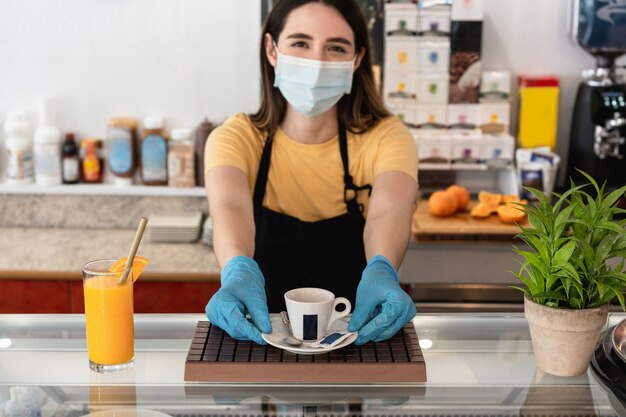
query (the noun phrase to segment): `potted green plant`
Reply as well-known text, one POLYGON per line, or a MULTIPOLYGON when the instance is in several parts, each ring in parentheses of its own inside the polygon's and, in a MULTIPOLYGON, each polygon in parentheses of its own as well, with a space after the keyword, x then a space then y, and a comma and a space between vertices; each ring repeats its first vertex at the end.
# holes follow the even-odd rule
POLYGON ((529 325, 537 367, 548 373, 561 376, 574 376, 586 371, 601 330, 607 321, 610 300, 617 298, 622 309, 626 310, 623 292, 626 282, 626 274, 624 270, 624 258, 626 254, 626 220, 618 220, 626 211, 617 207, 616 203, 626 191, 626 186, 609 193, 588 174, 581 172, 589 180, 589 184, 576 186, 572 183, 569 189, 560 195, 556 194, 554 203, 539 190, 527 188, 539 201, 519 207, 528 215, 530 227, 519 226, 521 231, 517 236, 528 245, 529 250, 514 247, 514 251, 523 258, 521 269, 516 275, 525 285, 513 287, 524 292, 524 309, 529 325), (622 258, 614 267, 606 261, 622 258), (584 190, 590 185, 595 189, 593 195, 584 190))

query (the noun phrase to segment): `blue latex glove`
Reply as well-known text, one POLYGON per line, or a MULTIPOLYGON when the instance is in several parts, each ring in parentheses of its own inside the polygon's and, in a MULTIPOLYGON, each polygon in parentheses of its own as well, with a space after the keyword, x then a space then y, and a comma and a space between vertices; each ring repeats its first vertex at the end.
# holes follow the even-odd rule
POLYGON ((349 323, 348 331, 359 331, 355 344, 361 345, 369 341, 377 342, 391 338, 410 320, 416 315, 416 309, 411 297, 399 286, 399 275, 393 264, 382 255, 376 255, 370 261, 364 270, 356 293, 356 305, 349 323))
POLYGON ((249 257, 243 256, 236 256, 229 260, 221 272, 221 287, 209 301, 206 307, 206 314, 210 322, 225 330, 231 337, 241 340, 251 340, 259 344, 266 344, 262 337, 261 332, 268 333, 272 332, 264 287, 265 280, 257 263, 249 257), (251 317, 252 323, 245 317, 248 312, 251 317))

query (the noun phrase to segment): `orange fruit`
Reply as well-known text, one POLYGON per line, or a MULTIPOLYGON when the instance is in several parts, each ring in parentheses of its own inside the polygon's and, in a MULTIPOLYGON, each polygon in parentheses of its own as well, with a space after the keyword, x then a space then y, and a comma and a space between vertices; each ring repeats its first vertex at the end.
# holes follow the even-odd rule
POLYGON ((500 193, 494 193, 486 191, 480 191, 478 195, 478 201, 481 203, 495 204, 497 205, 501 203, 503 195, 500 193))
POLYGON ((499 219, 504 223, 511 224, 522 221, 525 217, 525 212, 524 214, 523 208, 513 203, 509 203, 498 207, 497 211, 499 219))
POLYGON ((428 206, 431 214, 443 217, 452 215, 457 211, 458 205, 457 199, 455 195, 451 192, 441 190, 433 192, 428 200, 428 206))
POLYGON ((457 209, 459 211, 464 211, 469 204, 470 200, 470 193, 466 188, 456 184, 447 187, 446 191, 451 192, 455 195, 458 204, 457 209))
POLYGON ((498 207, 502 201, 502 193, 493 193, 485 191, 480 191, 478 195, 478 202, 482 203, 488 207, 491 211, 493 213, 497 212, 498 207))
POLYGON ((470 213, 472 217, 477 218, 486 218, 490 216, 492 211, 490 207, 487 205, 483 203, 476 203, 472 208, 470 213))
MULTIPOLYGON (((140 256, 135 256, 133 260, 132 268, 133 282, 137 280, 140 275, 145 267, 149 262, 147 258, 140 256)), ((124 267, 128 257, 124 257, 119 259, 114 263, 113 263, 109 269, 109 272, 120 272, 124 270, 124 267)))
POLYGON ((519 196, 516 194, 512 194, 514 195, 503 195, 502 198, 502 203, 515 202, 516 202, 520 201, 519 196))

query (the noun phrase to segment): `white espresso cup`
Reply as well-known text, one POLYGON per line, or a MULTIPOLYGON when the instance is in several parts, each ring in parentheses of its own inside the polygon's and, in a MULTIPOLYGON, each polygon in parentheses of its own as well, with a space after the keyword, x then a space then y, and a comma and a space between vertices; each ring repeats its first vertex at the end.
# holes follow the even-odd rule
POLYGON ((313 341, 318 340, 326 336, 329 328, 336 320, 349 314, 351 310, 351 304, 348 299, 341 297, 337 297, 330 291, 324 289, 310 288, 298 288, 287 291, 284 295, 286 306, 294 337, 304 341, 313 341), (340 304, 345 304, 345 309, 340 312, 336 310, 336 306, 340 304))

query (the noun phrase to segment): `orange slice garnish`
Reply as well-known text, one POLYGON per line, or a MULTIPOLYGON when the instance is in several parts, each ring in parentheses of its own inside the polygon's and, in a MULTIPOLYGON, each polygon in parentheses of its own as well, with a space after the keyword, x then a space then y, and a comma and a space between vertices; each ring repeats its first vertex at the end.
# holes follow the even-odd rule
MULTIPOLYGON (((147 258, 140 256, 135 256, 131 269, 132 269, 133 281, 134 283, 141 274, 145 266, 148 265, 149 261, 147 258)), ((114 263, 113 263, 109 269, 109 272, 119 272, 123 271, 128 257, 124 257, 119 259, 114 263)))

